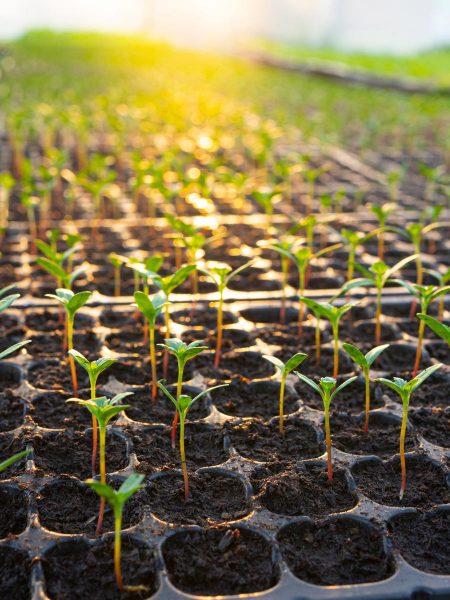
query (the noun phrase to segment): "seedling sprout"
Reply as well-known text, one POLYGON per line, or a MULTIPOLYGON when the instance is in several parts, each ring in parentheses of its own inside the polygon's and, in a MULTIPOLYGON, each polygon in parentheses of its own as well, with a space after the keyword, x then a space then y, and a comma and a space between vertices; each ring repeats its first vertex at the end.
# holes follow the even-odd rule
POLYGON ((0 463, 0 473, 2 472, 23 458, 29 455, 32 451, 31 449, 26 449, 13 455, 0 463))
POLYGON ((428 315, 422 313, 418 313, 417 317, 423 322, 435 333, 440 337, 450 346, 450 327, 442 323, 438 320, 428 315))

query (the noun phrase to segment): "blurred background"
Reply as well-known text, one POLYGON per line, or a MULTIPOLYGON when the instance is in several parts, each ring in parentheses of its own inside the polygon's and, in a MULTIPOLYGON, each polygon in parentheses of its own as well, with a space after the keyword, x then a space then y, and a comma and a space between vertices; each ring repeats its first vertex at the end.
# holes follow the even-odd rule
POLYGON ((182 46, 234 48, 245 40, 262 38, 274 41, 307 46, 335 48, 339 50, 406 55, 450 45, 450 0, 332 0, 75 0, 71 2, 56 0, 16 0, 0 2, 0 38, 11 39, 31 29, 44 28, 63 30, 114 31, 147 34, 152 37, 167 40, 182 46))

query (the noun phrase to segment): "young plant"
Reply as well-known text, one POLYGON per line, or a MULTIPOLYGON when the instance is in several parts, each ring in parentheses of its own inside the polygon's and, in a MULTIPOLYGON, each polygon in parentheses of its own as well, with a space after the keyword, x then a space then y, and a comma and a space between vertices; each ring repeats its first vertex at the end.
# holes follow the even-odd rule
POLYGON ((431 366, 421 372, 415 377, 408 382, 401 378, 395 377, 391 380, 384 378, 379 378, 375 380, 387 386, 398 394, 401 399, 403 407, 403 412, 400 439, 400 452, 401 474, 401 483, 399 499, 402 500, 406 487, 406 471, 405 448, 405 442, 407 422, 408 410, 412 393, 431 375, 443 365, 441 363, 431 366))
POLYGON ((381 336, 381 303, 383 290, 386 284, 391 281, 392 276, 410 262, 416 259, 416 255, 412 255, 401 260, 390 268, 382 261, 376 261, 368 270, 359 265, 356 267, 363 273, 364 277, 351 280, 342 287, 339 296, 346 294, 353 289, 363 287, 376 287, 376 305, 375 328, 375 343, 380 346, 381 336))
MULTIPOLYGON (((185 366, 188 361, 193 359, 203 351, 209 349, 205 346, 201 346, 201 341, 195 341, 187 344, 176 338, 171 339, 166 339, 164 344, 159 344, 159 346, 172 353, 176 357, 178 365, 178 372, 176 394, 176 399, 178 400, 182 392, 182 386, 185 366)), ((178 420, 178 411, 175 411, 175 414, 172 426, 172 435, 171 433, 172 449, 175 445, 175 437, 178 420)))
POLYGON ((105 483, 90 479, 84 482, 101 497, 103 502, 107 501, 113 510, 115 522, 114 549, 114 561, 115 575, 118 588, 121 593, 128 592, 133 592, 146 591, 145 586, 124 586, 121 565, 121 536, 123 511, 126 501, 133 496, 136 492, 144 487, 142 483, 144 479, 144 475, 132 473, 121 485, 117 491, 105 483))
POLYGON ((2 237, 7 228, 9 216, 9 209, 11 192, 16 182, 10 173, 2 172, 0 175, 0 234, 2 237))
POLYGON ((396 205, 392 203, 386 203, 380 206, 376 205, 370 206, 371 212, 377 217, 379 225, 378 232, 378 258, 380 261, 384 259, 384 233, 387 220, 389 216, 395 209, 396 205))
MULTIPOLYGON (((442 287, 450 283, 450 267, 443 273, 433 269, 427 269, 427 273, 433 276, 438 282, 439 287, 442 287)), ((441 295, 440 297, 438 309, 438 319, 442 321, 444 314, 444 295, 441 295)))
MULTIPOLYGON (((52 298, 58 301, 64 308, 66 312, 67 336, 67 346, 68 350, 73 350, 73 336, 74 322, 77 311, 83 306, 85 305, 92 295, 92 291, 83 291, 76 294, 69 289, 59 288, 56 290, 56 294, 46 294, 46 297, 52 298)), ((75 363, 73 356, 69 354, 69 360, 74 394, 78 395, 78 386, 75 363)))
MULTIPOLYGON (((429 307, 432 302, 439 297, 441 297, 450 292, 450 286, 441 287, 429 286, 425 286, 414 284, 401 280, 394 280, 399 284, 404 286, 414 297, 420 304, 422 314, 426 315, 429 307)), ((419 324, 418 339, 416 354, 412 375, 412 378, 416 376, 418 372, 421 358, 425 325, 426 325, 425 321, 421 319, 419 324)))
POLYGON ((119 255, 113 252, 108 255, 108 262, 113 266, 114 272, 114 296, 118 298, 121 294, 121 269, 123 265, 127 263, 127 258, 119 255))
MULTIPOLYGON (((68 352, 75 360, 88 374, 90 385, 90 390, 91 400, 96 399, 96 386, 99 375, 109 367, 116 362, 116 359, 108 357, 102 357, 94 361, 90 361, 79 352, 73 349, 68 352)), ((98 435, 97 420, 94 414, 92 414, 93 443, 92 454, 92 472, 94 477, 96 470, 96 461, 98 441, 98 435)))
POLYGON ((423 322, 435 333, 440 337, 450 346, 450 327, 442 323, 438 320, 426 314, 418 313, 417 317, 423 322))
POLYGON ((177 395, 177 399, 167 390, 162 381, 158 381, 158 386, 161 390, 174 405, 178 416, 180 425, 179 430, 179 434, 180 456, 182 468, 184 483, 185 500, 187 500, 189 496, 189 487, 188 474, 185 451, 185 423, 187 415, 192 405, 202 397, 214 390, 219 388, 228 386, 230 384, 223 384, 204 390, 193 398, 191 396, 184 394, 177 395))
POLYGON ((331 402, 337 394, 358 378, 356 376, 349 378, 336 388, 336 379, 332 377, 325 377, 320 379, 319 385, 308 377, 296 371, 294 373, 305 383, 308 385, 321 396, 324 407, 324 415, 327 455, 327 463, 328 479, 331 483, 333 475, 331 448, 331 437, 329 413, 331 402))
POLYGON ((23 458, 29 455, 32 451, 31 449, 27 449, 13 455, 0 463, 0 473, 2 472, 23 458))
POLYGON ((331 326, 333 335, 333 376, 335 379, 338 375, 339 369, 339 328, 340 320, 344 314, 356 305, 355 303, 343 304, 342 306, 338 307, 328 303, 320 303, 312 299, 301 297, 300 301, 305 304, 317 315, 324 319, 328 320, 331 326))
POLYGON ((156 356, 155 345, 155 328, 157 317, 160 315, 166 304, 166 297, 161 294, 156 294, 153 299, 142 291, 136 291, 134 294, 135 303, 147 321, 149 330, 149 345, 150 353, 151 375, 152 398, 153 404, 156 400, 157 390, 156 356))
POLYGON ((360 367, 363 373, 365 382, 365 418, 364 431, 367 433, 369 429, 369 420, 371 399, 370 396, 370 368, 374 362, 382 353, 385 350, 389 347, 389 344, 382 345, 374 348, 365 354, 364 354, 356 347, 348 343, 344 343, 343 348, 355 364, 360 367))
POLYGON ((254 191, 252 195, 253 197, 263 210, 266 216, 266 230, 268 236, 272 227, 272 223, 273 209, 275 204, 281 200, 281 195, 275 190, 268 188, 262 188, 259 190, 254 191))
POLYGON ((353 278, 355 266, 356 252, 358 247, 363 245, 374 236, 380 233, 381 229, 377 229, 370 232, 371 233, 363 234, 362 232, 345 229, 342 229, 340 233, 345 242, 348 247, 348 257, 347 280, 348 283, 353 278))
MULTIPOLYGON (((97 420, 99 431, 99 452, 100 482, 106 485, 106 430, 108 423, 111 419, 122 411, 131 406, 120 403, 126 397, 132 395, 131 391, 116 395, 111 399, 105 397, 93 398, 87 401, 74 398, 67 400, 67 402, 74 402, 87 408, 93 417, 97 420)), ((102 496, 100 507, 96 531, 97 537, 100 533, 103 521, 105 505, 105 498, 102 496)))
POLYGON ((276 357, 268 355, 263 355, 263 358, 273 364, 278 370, 281 376, 281 380, 279 396, 279 430, 281 435, 284 435, 284 403, 285 387, 287 375, 300 366, 308 356, 303 353, 298 353, 294 355, 285 363, 276 357))
POLYGON ((219 299, 217 311, 217 337, 214 361, 214 366, 218 368, 220 363, 223 335, 223 313, 224 293, 231 280, 254 262, 253 259, 233 271, 231 267, 227 264, 219 262, 209 262, 203 267, 199 267, 199 271, 208 276, 217 287, 219 295, 219 299))

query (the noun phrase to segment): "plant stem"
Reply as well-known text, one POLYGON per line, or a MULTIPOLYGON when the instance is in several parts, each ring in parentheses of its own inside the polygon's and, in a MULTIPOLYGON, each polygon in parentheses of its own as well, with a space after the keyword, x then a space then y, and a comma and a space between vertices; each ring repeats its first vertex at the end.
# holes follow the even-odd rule
MULTIPOLYGON (((416 262, 416 285, 423 285, 423 271, 422 260, 420 252, 420 241, 414 242, 414 251, 417 255, 416 262)), ((411 306, 409 318, 412 320, 416 312, 417 304, 417 298, 414 297, 411 306)))
POLYGON ((120 592, 124 592, 123 580, 122 576, 121 565, 121 540, 122 518, 122 506, 115 511, 115 525, 114 548, 114 564, 116 581, 120 592))
MULTIPOLYGON (((423 339, 425 327, 425 321, 421 320, 420 319, 417 347, 415 361, 412 376, 412 378, 416 377, 418 372, 421 358, 423 339)), ((426 314, 426 310, 422 311, 426 314)))
POLYGON ((380 232, 378 235, 378 258, 379 260, 383 260, 384 256, 384 236, 383 232, 380 232))
POLYGON ((370 379, 368 370, 364 370, 365 386, 365 417, 364 432, 367 433, 369 429, 369 425, 370 403, 370 379))
MULTIPOLYGON (((170 322, 169 303, 169 299, 167 295, 167 302, 165 308, 165 335, 166 339, 170 339, 170 322)), ((167 348, 164 348, 163 357, 163 376, 165 380, 167 378, 168 366, 168 362, 169 352, 167 348)))
POLYGON ((330 420, 329 419, 329 406, 325 405, 324 409, 325 427, 326 440, 327 454, 327 467, 328 479, 331 483, 333 475, 332 465, 331 446, 330 420))
POLYGON ((399 499, 402 500, 406 486, 406 470, 405 447, 405 443, 407 420, 408 409, 409 399, 406 403, 404 399, 403 404, 403 413, 401 429, 400 438, 400 452, 401 474, 401 486, 400 490, 399 499))
MULTIPOLYGON (((100 477, 101 483, 106 483, 106 429, 104 425, 99 424, 100 432, 100 477)), ((96 531, 96 537, 100 534, 104 516, 105 504, 105 498, 102 496, 100 500, 100 507, 99 514, 96 531)))
POLYGON ((280 322, 283 326, 285 324, 286 316, 286 289, 288 282, 288 277, 289 259, 283 255, 281 256, 282 276, 282 293, 280 315, 280 322))
POLYGON ((184 482, 185 500, 187 500, 189 496, 189 488, 188 473, 185 452, 185 444, 184 433, 185 417, 180 418, 180 436, 179 440, 180 446, 180 453, 184 482))
POLYGON ((217 335, 216 348, 214 360, 214 364, 215 368, 218 368, 220 363, 222 343, 223 329, 223 291, 222 287, 219 291, 219 303, 217 313, 217 335))
POLYGON ((353 277, 354 272, 355 256, 355 246, 351 245, 349 250, 348 263, 347 277, 347 281, 350 281, 353 277))
POLYGON ((156 366, 155 343, 155 336, 154 325, 149 327, 150 351, 151 375, 152 380, 151 384, 152 388, 152 398, 153 404, 155 403, 157 394, 157 379, 156 366))
POLYGON ((121 286, 120 269, 120 265, 115 265, 114 268, 114 296, 116 297, 120 296, 121 292, 121 286))
POLYGON ((280 421, 279 430, 281 435, 284 435, 284 402, 285 390, 286 376, 287 375, 283 374, 281 380, 280 388, 279 403, 279 417, 280 421))
POLYGON ((381 288, 377 288, 376 308, 375 325, 375 341, 376 345, 380 345, 381 337, 381 288))
POLYGON ((315 338, 315 343, 316 365, 320 365, 321 354, 321 350, 320 345, 321 341, 320 320, 319 316, 317 314, 316 316, 315 338))
MULTIPOLYGON (((92 414, 92 421, 93 441, 92 456, 91 460, 92 468, 92 476, 95 477, 96 469, 96 461, 98 441, 97 418, 92 414)), ((94 379, 91 383, 91 400, 95 399, 96 395, 96 391, 95 386, 96 386, 96 382, 94 379)))
POLYGON ((303 301, 302 303, 300 299, 303 296, 305 283, 305 273, 303 268, 299 268, 299 299, 298 322, 298 334, 299 338, 302 334, 303 327, 304 307, 303 301))
MULTIPOLYGON (((73 357, 69 353, 69 361, 71 373, 74 395, 78 397, 78 385, 77 378, 75 361, 73 357)), ((67 317, 67 333, 68 349, 71 350, 73 349, 73 317, 69 315, 67 317)))
MULTIPOLYGON (((184 371, 184 364, 178 361, 178 373, 177 386, 176 397, 177 403, 182 392, 182 383, 184 371)), ((175 448, 175 440, 176 430, 179 418, 178 410, 176 410, 172 424, 171 440, 172 448, 175 448)))
POLYGON ((336 325, 333 325, 333 335, 334 341, 333 343, 334 349, 333 353, 334 357, 333 366, 333 377, 336 379, 338 375, 339 367, 339 337, 338 324, 334 324, 336 325))

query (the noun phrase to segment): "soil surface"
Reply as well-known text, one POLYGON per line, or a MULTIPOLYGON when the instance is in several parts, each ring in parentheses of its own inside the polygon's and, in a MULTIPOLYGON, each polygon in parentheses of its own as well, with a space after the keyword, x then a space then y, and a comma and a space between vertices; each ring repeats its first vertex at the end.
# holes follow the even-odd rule
POLYGON ((304 515, 314 517, 323 516, 349 510, 357 504, 357 495, 351 490, 344 471, 338 468, 334 469, 332 482, 328 481, 326 463, 320 465, 307 463, 285 467, 280 463, 273 464, 257 468, 252 474, 251 481, 254 488, 262 505, 273 513, 292 516, 304 515))
POLYGON ((148 499, 151 512, 160 519, 169 523, 189 525, 193 524, 206 525, 240 519, 249 513, 251 508, 250 502, 246 497, 246 490, 243 481, 222 471, 204 471, 189 473, 189 498, 185 500, 184 481, 181 474, 170 472, 164 473, 150 480, 147 486, 148 499))
POLYGON ((245 351, 241 352, 229 352, 222 355, 220 362, 219 368, 214 367, 214 354, 210 353, 205 353, 198 356, 195 365, 195 369, 205 377, 214 380, 227 380, 231 379, 233 375, 246 379, 252 380, 269 377, 275 374, 275 367, 270 363, 262 358, 259 353, 251 351, 245 351))
POLYGON ((308 521, 290 524, 282 529, 277 537, 283 557, 291 570, 298 578, 313 584, 325 586, 365 583, 379 581, 388 577, 392 571, 390 558, 387 554, 383 542, 382 532, 369 521, 362 522, 353 518, 338 518, 315 524, 308 521))
MULTIPOLYGON (((29 367, 28 372, 28 379, 30 384, 34 387, 39 389, 54 390, 60 390, 71 391, 73 388, 70 367, 68 361, 48 360, 44 361, 38 361, 29 367)), ((76 369, 78 384, 79 388, 86 388, 89 384, 88 376, 85 370, 77 364, 76 369)), ((99 381, 101 381, 102 375, 100 375, 99 381)))
MULTIPOLYGON (((363 378, 359 378, 338 393, 332 402, 329 412, 347 412, 355 414, 362 413, 365 409, 365 384, 363 378)), ((323 412, 323 402, 320 395, 304 382, 298 379, 295 384, 295 389, 303 403, 309 407, 323 412)), ((384 407, 385 403, 383 399, 383 386, 372 382, 370 386, 371 394, 371 409, 375 409, 384 407)), ((338 377, 338 384, 342 383, 348 377, 338 377)))
POLYGON ((409 418, 419 434, 423 436, 428 441, 441 447, 450 448, 450 408, 445 409, 441 408, 420 408, 411 410, 409 414, 409 418))
POLYGON ((6 389, 3 393, 0 393, 0 413, 2 417, 0 421, 0 432, 11 431, 21 426, 24 421, 25 403, 10 390, 6 389))
POLYGON ((314 427, 308 423, 297 418, 285 419, 284 435, 280 435, 278 419, 266 424, 257 420, 245 420, 241 422, 227 423, 225 427, 229 434, 232 445, 240 455, 248 459, 264 462, 309 458, 320 456, 323 451, 323 446, 318 440, 318 434, 314 427))
POLYGON ((446 510, 440 510, 429 513, 411 513, 398 515, 389 521, 389 527, 394 544, 406 561, 414 567, 423 571, 440 575, 450 575, 450 546, 449 542, 450 526, 450 512, 446 510))
MULTIPOLYGON (((30 414, 36 424, 43 428, 60 429, 70 428, 85 429, 92 426, 92 416, 86 408, 73 402, 66 402, 72 395, 56 391, 54 392, 44 392, 33 397, 31 404, 30 414)), ((83 398, 89 398, 90 394, 81 390, 79 396, 83 398)))
POLYGON ((0 549, 0 597, 5 599, 24 600, 29 600, 30 591, 29 584, 30 562, 28 557, 25 553, 13 548, 2 546, 0 549))
POLYGON ((4 538, 12 534, 20 534, 27 527, 28 501, 25 492, 17 487, 3 485, 0 485, 0 538, 4 538))
POLYGON ((271 544, 261 534, 245 529, 221 528, 213 528, 204 530, 179 532, 170 537, 164 542, 162 550, 169 577, 174 586, 186 593, 202 595, 224 595, 254 593, 271 588, 278 582, 280 576, 279 569, 275 563, 271 544))
POLYGON ((445 474, 442 468, 423 455, 406 456, 407 483, 403 499, 399 500, 399 493, 401 481, 401 475, 399 458, 395 457, 387 462, 383 462, 378 459, 371 459, 358 462, 352 469, 353 476, 360 491, 376 502, 390 506, 413 506, 419 508, 429 508, 433 506, 449 502, 450 496, 445 474))
POLYGON ((157 589, 158 583, 156 572, 156 564, 154 554, 151 548, 122 533, 122 546, 121 559, 122 571, 125 585, 144 585, 147 591, 120 594, 115 579, 113 561, 113 541, 111 537, 106 540, 102 540, 90 545, 81 540, 60 541, 46 552, 43 563, 45 580, 48 594, 51 600, 85 600, 89 598, 93 600, 139 600, 150 597, 157 589))

